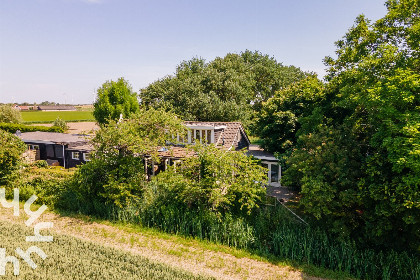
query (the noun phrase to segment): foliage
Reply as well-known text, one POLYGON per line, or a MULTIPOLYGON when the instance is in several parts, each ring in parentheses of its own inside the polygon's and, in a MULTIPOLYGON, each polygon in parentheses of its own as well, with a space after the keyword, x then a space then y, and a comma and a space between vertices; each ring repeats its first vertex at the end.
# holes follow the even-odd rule
POLYGON ((256 208, 265 196, 266 192, 263 186, 266 182, 266 175, 263 168, 252 158, 247 156, 244 152, 224 151, 212 145, 205 146, 197 144, 194 147, 195 156, 184 159, 181 165, 159 174, 153 179, 158 188, 164 190, 173 195, 172 199, 187 205, 192 209, 207 209, 219 215, 223 213, 229 213, 240 216, 245 215, 249 215, 254 208, 256 208))
POLYGON ((59 127, 64 131, 68 130, 69 127, 68 126, 66 122, 67 121, 62 120, 60 117, 57 117, 53 123, 52 125, 56 127, 59 127))
POLYGON ((47 161, 43 160, 39 160, 33 163, 35 164, 32 164, 36 167, 40 168, 44 168, 48 167, 48 165, 47 161))
POLYGON ((10 133, 0 129, 0 186, 8 182, 10 176, 18 169, 21 163, 21 155, 26 151, 26 146, 23 141, 22 141, 16 136, 10 133))
POLYGON ((17 129, 18 130, 22 132, 32 132, 36 131, 51 132, 63 132, 63 129, 59 127, 51 126, 53 127, 38 126, 34 126, 21 124, 1 123, 0 124, 0 129, 11 133, 16 133, 17 129))
POLYGON ((256 118, 256 133, 260 138, 262 147, 266 150, 272 152, 284 153, 296 145, 297 137, 297 133, 301 127, 302 119, 312 114, 312 111, 317 108, 324 99, 324 87, 322 82, 318 80, 316 76, 310 76, 297 82, 284 89, 277 92, 267 102, 263 102, 261 111, 256 118))
POLYGON ((304 228, 299 226, 288 223, 280 222, 277 230, 273 233, 272 242, 273 247, 272 250, 276 256, 303 263, 312 264, 337 271, 342 271, 361 279, 418 279, 420 276, 420 263, 418 257, 409 254, 405 252, 399 253, 394 251, 382 252, 377 252, 373 250, 358 250, 354 244, 337 240, 328 235, 325 231, 315 228, 308 227, 304 228))
POLYGON ((125 118, 129 118, 133 113, 137 113, 139 110, 139 106, 137 98, 137 94, 133 91, 131 85, 123 78, 119 78, 116 82, 112 81, 108 81, 103 84, 97 91, 97 98, 94 104, 94 110, 93 114, 95 118, 99 124, 107 124, 111 120, 118 120, 121 115, 125 118))
POLYGON ((173 111, 186 120, 213 121, 242 121, 245 125, 249 124, 254 112, 259 110, 261 102, 272 96, 274 92, 306 76, 300 69, 292 66, 284 66, 273 58, 258 52, 246 51, 240 54, 228 54, 222 58, 218 57, 213 61, 206 63, 204 59, 194 58, 188 61, 183 61, 177 68, 174 76, 168 76, 151 84, 147 88, 141 89, 140 94, 141 104, 146 107, 162 108, 173 111))
POLYGON ((20 111, 15 109, 10 105, 0 105, 0 123, 21 123, 22 121, 22 117, 20 111))
POLYGON ((387 1, 388 15, 372 24, 362 16, 358 17, 355 23, 343 39, 337 42, 337 59, 326 58, 326 63, 329 67, 328 82, 325 91, 326 101, 325 105, 314 110, 312 115, 306 118, 299 135, 298 143, 288 161, 289 168, 284 172, 284 182, 302 187, 303 196, 301 205, 305 212, 311 214, 320 219, 335 231, 350 236, 361 243, 383 248, 388 246, 399 250, 420 248, 420 93, 420 38, 419 34, 420 18, 420 7, 418 1, 413 0, 387 1))
MULTIPOLYGON (((34 234, 33 230, 22 225, 0 222, 0 238, 2 241, 2 247, 6 249, 6 256, 16 256, 20 262, 20 272, 19 277, 13 277, 13 265, 9 264, 6 267, 6 277, 10 279, 14 278, 39 280, 44 279, 58 280, 63 279, 128 279, 132 280, 137 279, 150 279, 171 280, 194 279, 198 280, 211 279, 200 275, 196 275, 155 262, 141 256, 106 246, 102 246, 98 244, 69 236, 53 233, 54 242, 37 243, 37 246, 43 250, 48 257, 44 260, 32 254, 32 259, 38 267, 34 270, 14 252, 17 246, 25 250, 31 245, 26 242, 24 236, 30 236, 34 234)), ((9 215, 13 215, 11 211, 9 215)))
POLYGON ((31 165, 27 166, 19 171, 18 175, 11 183, 10 181, 7 187, 7 193, 11 199, 13 195, 12 189, 17 187, 19 190, 19 196, 22 201, 26 201, 28 199, 35 193, 38 197, 37 203, 46 204, 50 207, 56 207, 63 204, 62 200, 64 199, 67 194, 67 189, 68 183, 74 174, 74 171, 60 167, 48 167, 46 161, 37 161, 31 165))
POLYGON ((108 125, 104 125, 96 134, 92 141, 95 150, 90 161, 79 168, 71 185, 72 190, 76 193, 88 213, 96 213, 100 212, 99 208, 105 204, 109 204, 121 207, 128 205, 134 200, 138 200, 142 194, 145 178, 144 171, 143 155, 151 156, 155 161, 159 161, 157 147, 166 145, 167 141, 172 140, 172 136, 185 130, 181 120, 174 115, 160 110, 142 110, 131 119, 117 123, 111 120, 108 125))

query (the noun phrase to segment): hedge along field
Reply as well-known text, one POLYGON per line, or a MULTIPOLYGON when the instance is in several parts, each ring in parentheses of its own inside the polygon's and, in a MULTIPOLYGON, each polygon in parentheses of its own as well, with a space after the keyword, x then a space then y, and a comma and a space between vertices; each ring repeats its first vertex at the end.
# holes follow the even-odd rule
POLYGON ((58 117, 68 122, 70 121, 74 122, 83 121, 95 121, 92 111, 25 111, 21 113, 23 119, 25 123, 47 123, 52 122, 58 117))
MULTIPOLYGON (((50 243, 41 242, 31 243, 25 241, 25 237, 34 234, 33 230, 22 225, 0 222, 0 248, 6 248, 6 256, 15 256, 19 259, 20 265, 20 272, 19 276, 13 276, 13 264, 7 263, 5 279, 29 279, 33 280, 42 279, 105 279, 160 279, 164 280, 179 279, 194 279, 198 280, 213 279, 202 276, 195 276, 189 273, 161 264, 153 262, 145 258, 115 249, 101 246, 94 243, 63 235, 53 234, 54 241, 50 243), (25 251, 31 246, 38 246, 47 254, 47 258, 43 260, 35 253, 30 254, 32 259, 38 267, 34 270, 14 252, 17 246, 25 251)), ((45 231, 43 235, 49 235, 45 231)))

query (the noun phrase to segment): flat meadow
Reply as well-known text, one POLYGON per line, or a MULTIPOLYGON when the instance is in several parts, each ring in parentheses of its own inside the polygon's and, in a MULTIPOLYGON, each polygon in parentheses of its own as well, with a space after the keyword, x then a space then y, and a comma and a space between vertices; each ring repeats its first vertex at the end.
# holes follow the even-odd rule
POLYGON ((22 117, 25 123, 49 123, 54 121, 58 117, 67 122, 93 121, 95 120, 93 116, 93 111, 25 111, 21 113, 22 117))

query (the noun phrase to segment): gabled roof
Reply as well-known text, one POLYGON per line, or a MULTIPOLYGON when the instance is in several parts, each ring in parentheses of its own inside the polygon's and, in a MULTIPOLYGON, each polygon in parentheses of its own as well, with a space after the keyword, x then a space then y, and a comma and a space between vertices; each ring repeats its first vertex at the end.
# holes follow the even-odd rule
POLYGON ((250 143, 249 139, 246 134, 241 122, 213 122, 191 121, 185 121, 184 124, 188 127, 195 127, 193 126, 202 127, 214 127, 215 130, 220 130, 220 133, 216 139, 215 138, 216 145, 225 149, 231 149, 234 145, 236 140, 238 140, 239 134, 242 134, 243 138, 244 136, 249 145, 250 143))

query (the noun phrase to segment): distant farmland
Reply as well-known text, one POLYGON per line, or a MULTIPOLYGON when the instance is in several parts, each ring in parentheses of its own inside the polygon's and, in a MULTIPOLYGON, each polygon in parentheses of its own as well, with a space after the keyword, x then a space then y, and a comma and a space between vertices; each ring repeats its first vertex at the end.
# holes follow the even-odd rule
POLYGON ((25 123, 49 123, 54 121, 58 117, 66 121, 70 122, 91 121, 95 120, 93 116, 92 111, 25 111, 21 112, 23 119, 25 123))

